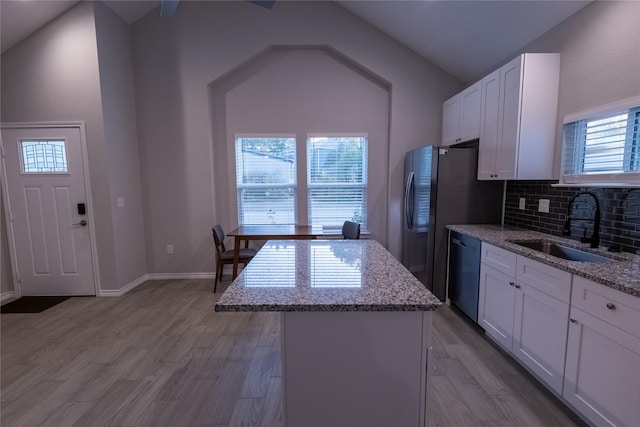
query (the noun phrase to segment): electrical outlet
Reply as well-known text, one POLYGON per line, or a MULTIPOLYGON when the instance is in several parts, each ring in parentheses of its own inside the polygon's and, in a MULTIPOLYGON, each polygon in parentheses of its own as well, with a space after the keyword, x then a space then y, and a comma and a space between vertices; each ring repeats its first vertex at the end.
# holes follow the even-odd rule
POLYGON ((541 212, 545 213, 549 213, 549 209, 550 201, 549 199, 539 199, 539 204, 538 211, 541 212))
POLYGON ((167 248, 166 246, 167 252, 169 254, 173 254, 174 252, 174 246, 171 244, 167 244, 167 248))
POLYGON ((526 199, 521 197, 519 200, 519 209, 521 210, 525 210, 526 203, 526 199))

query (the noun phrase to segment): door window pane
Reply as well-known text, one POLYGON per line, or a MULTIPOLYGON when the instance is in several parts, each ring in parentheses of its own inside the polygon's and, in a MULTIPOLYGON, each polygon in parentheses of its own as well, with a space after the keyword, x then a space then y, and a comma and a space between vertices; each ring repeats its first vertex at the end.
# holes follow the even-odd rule
POLYGON ((68 172, 66 149, 64 140, 21 140, 19 143, 22 166, 22 173, 64 173, 68 172))

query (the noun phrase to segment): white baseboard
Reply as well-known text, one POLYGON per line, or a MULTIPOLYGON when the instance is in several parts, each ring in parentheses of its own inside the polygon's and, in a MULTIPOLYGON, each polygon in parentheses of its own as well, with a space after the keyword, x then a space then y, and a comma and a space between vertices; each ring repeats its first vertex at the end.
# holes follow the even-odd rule
POLYGON ((0 294, 0 303, 1 303, 7 300, 16 298, 16 295, 14 291, 10 291, 0 294))
POLYGON ((135 288, 149 279, 147 274, 145 274, 121 288, 114 290, 107 290, 101 289, 98 296, 105 297, 118 297, 123 295, 135 288))
POLYGON ((215 279, 215 273, 204 273, 160 273, 146 274, 121 288, 116 290, 100 290, 99 296, 104 297, 116 297, 121 296, 132 290, 141 284, 149 280, 160 280, 203 279, 215 279))
POLYGON ((197 279, 215 279, 215 273, 211 272, 204 272, 202 273, 159 273, 147 274, 147 280, 175 280, 188 279, 192 280, 197 279))

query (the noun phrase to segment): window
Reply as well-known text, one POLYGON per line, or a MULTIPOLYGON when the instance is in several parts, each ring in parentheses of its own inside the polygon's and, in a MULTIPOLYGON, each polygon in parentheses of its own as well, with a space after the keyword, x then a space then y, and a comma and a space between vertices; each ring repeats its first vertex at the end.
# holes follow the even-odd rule
POLYGON ((21 140, 19 142, 23 173, 68 173, 67 158, 65 144, 65 140, 21 140))
POLYGON ((238 209, 238 224, 296 224, 296 141, 294 137, 237 137, 235 142, 236 160, 236 174, 238 209))
POLYGON ((564 143, 563 182, 568 183, 595 182, 608 182, 615 181, 631 183, 640 180, 640 108, 637 104, 633 107, 619 109, 602 114, 597 114, 587 118, 566 123, 564 127, 564 143))
POLYGON ((307 139, 308 212, 310 225, 331 228, 340 228, 346 219, 361 223, 362 228, 366 229, 367 168, 368 142, 366 136, 343 136, 339 137, 319 136, 312 136, 307 139))

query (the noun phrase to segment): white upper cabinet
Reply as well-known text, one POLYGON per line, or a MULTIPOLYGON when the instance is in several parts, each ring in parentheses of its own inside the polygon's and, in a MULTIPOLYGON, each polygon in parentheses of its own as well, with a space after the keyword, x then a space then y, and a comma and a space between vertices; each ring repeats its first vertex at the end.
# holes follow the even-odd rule
POLYGON ((487 76, 480 82, 482 95, 480 128, 478 180, 515 180, 553 179, 552 172, 555 139, 560 63, 560 54, 536 54, 521 55, 487 76))
POLYGON ((481 82, 478 82, 443 103, 443 138, 442 145, 447 146, 458 143, 479 138, 480 134, 481 104, 482 95, 481 86, 481 82))

